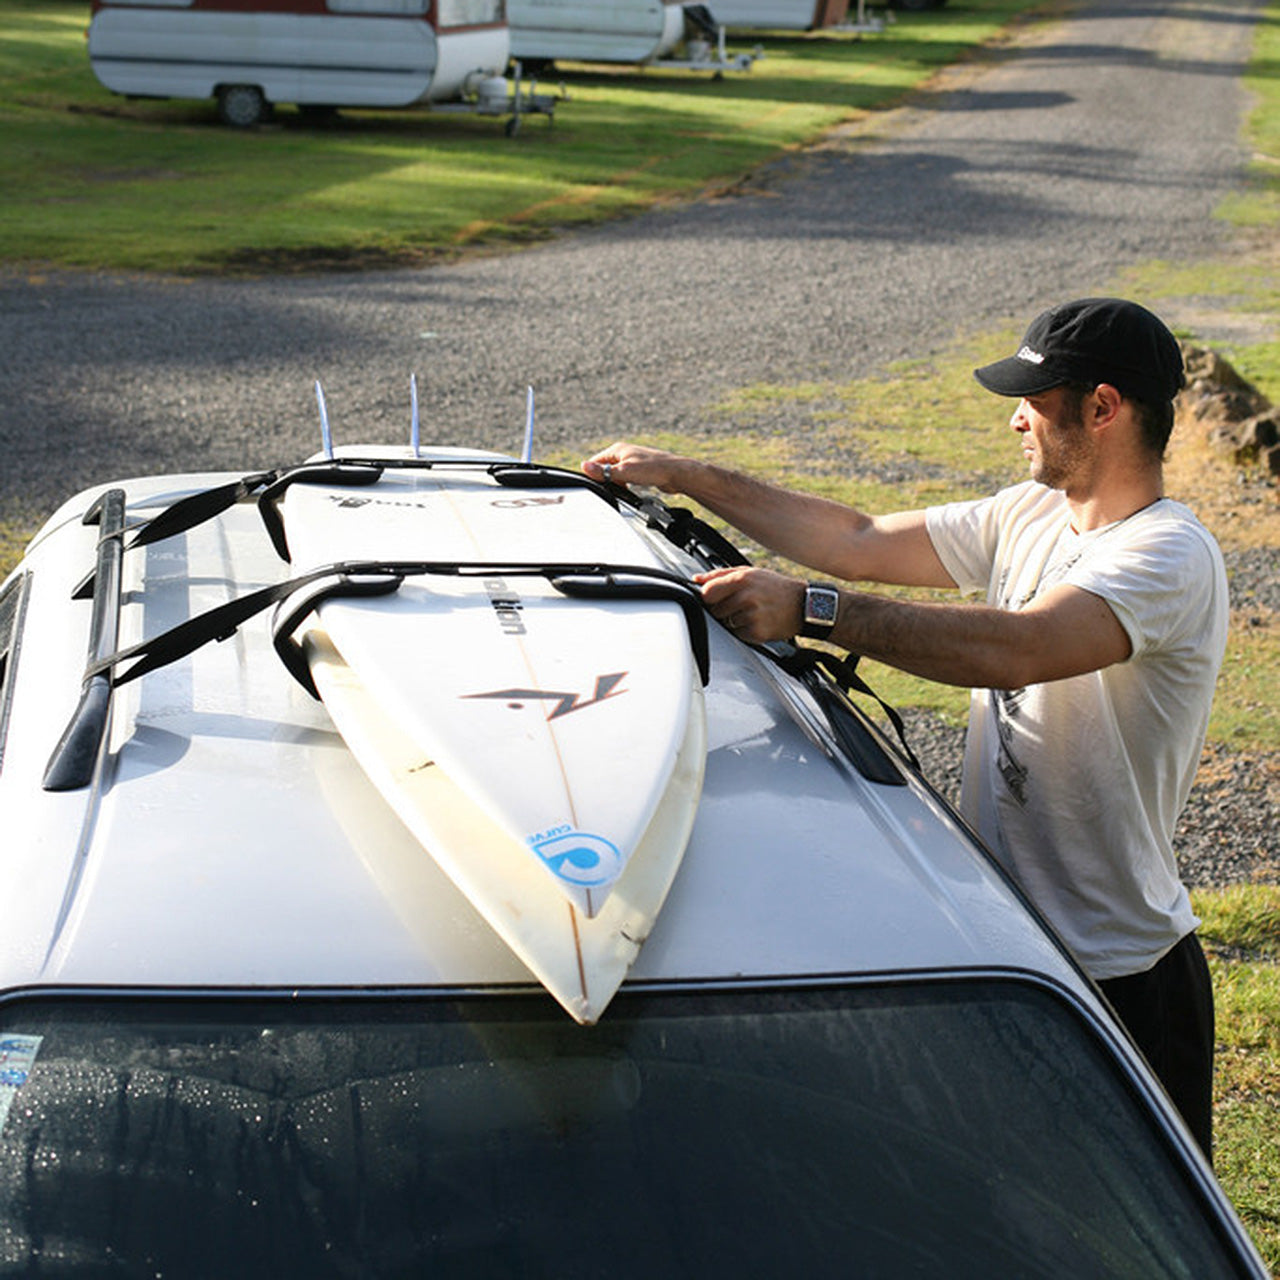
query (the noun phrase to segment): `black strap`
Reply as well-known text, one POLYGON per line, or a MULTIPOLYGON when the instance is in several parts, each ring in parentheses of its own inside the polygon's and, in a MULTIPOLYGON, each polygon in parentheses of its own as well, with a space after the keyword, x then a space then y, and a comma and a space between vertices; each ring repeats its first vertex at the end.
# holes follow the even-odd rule
POLYGON ((113 689, 180 659, 211 641, 227 639, 247 620, 296 591, 322 578, 341 576, 341 567, 332 566, 258 590, 197 615, 160 634, 115 652, 90 665, 87 675, 106 674, 113 689))
POLYGON ((486 575, 542 577, 568 596, 669 600, 682 606, 689 627, 690 639, 704 684, 709 676, 709 647, 699 591, 684 579, 667 571, 650 567, 579 563, 544 565, 494 562, 350 561, 324 566, 225 603, 185 621, 166 631, 88 664, 84 678, 105 675, 114 688, 187 656, 210 641, 228 639, 243 623, 269 607, 328 579, 329 587, 309 593, 275 625, 273 641, 286 666, 314 696, 314 684, 299 673, 306 667, 305 659, 282 648, 304 616, 328 596, 381 594, 397 589, 404 577, 431 575, 470 577, 486 575))
POLYGON ((846 693, 855 692, 872 697, 883 711, 896 732, 905 756, 917 773, 922 772, 920 764, 907 739, 905 725, 899 712, 884 700, 856 673, 857 658, 851 655, 841 657, 828 651, 807 646, 796 646, 790 653, 774 654, 775 659, 783 669, 799 678, 812 677, 820 672, 846 693))
POLYGON ((655 527, 652 511, 661 511, 667 517, 656 525, 671 542, 712 565, 721 567, 744 566, 750 563, 740 550, 715 528, 688 509, 654 502, 643 508, 650 517, 650 526, 655 527))
POLYGON ((274 470, 246 475, 236 481, 192 494, 171 504, 150 520, 135 527, 128 547, 143 546, 186 531, 218 515, 262 486, 271 483, 280 474, 274 470))

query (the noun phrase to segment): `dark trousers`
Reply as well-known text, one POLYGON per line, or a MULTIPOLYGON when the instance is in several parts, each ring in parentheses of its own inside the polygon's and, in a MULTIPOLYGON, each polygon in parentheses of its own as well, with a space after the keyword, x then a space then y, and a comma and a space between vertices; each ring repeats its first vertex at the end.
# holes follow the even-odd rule
POLYGON ((1101 990, 1158 1077, 1207 1157, 1212 1161, 1212 1085, 1215 1036, 1213 995, 1210 974, 1201 945, 1194 933, 1187 935, 1148 972, 1099 982, 1101 990))

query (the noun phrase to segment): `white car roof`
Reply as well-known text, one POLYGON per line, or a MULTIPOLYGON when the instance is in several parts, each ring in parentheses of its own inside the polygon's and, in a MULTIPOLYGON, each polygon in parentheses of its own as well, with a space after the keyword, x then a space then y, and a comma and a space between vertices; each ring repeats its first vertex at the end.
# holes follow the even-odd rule
MULTIPOLYGON (((9 582, 21 584, 22 629, 10 662, 10 695, 0 761, 0 812, 7 814, 0 914, 0 988, 89 985, 200 988, 470 987, 532 983, 528 972, 411 837, 366 778, 326 713, 285 670, 272 648, 267 615, 114 692, 107 750, 90 785, 60 792, 42 789, 45 767, 80 695, 93 602, 71 597, 94 563, 97 530, 81 518, 101 489, 72 498, 48 523, 9 582)), ((772 662, 712 623, 707 712, 710 738, 703 795, 691 840, 672 891, 631 973, 630 982, 1008 971, 1032 973, 1084 994, 1086 982, 944 803, 903 766, 898 786, 867 779, 841 753, 811 695, 772 662)), ((289 575, 251 503, 238 503, 207 524, 124 555, 121 646, 289 575)), ((221 473, 124 481, 130 522, 152 516, 177 498, 235 480, 221 473)))

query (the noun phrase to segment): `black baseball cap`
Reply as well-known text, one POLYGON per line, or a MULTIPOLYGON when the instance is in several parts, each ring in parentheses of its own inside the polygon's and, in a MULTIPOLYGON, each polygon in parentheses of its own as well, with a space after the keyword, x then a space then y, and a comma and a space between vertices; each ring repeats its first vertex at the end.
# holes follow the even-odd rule
POLYGON ((1159 318, 1136 303, 1114 298, 1089 298, 1062 304, 1041 313, 1029 326, 1017 354, 974 370, 974 376, 985 388, 999 395, 1021 397, 1046 391, 1065 382, 1112 385, 1123 394, 1148 403, 1171 402, 1184 384, 1183 363, 1177 340, 1159 318))

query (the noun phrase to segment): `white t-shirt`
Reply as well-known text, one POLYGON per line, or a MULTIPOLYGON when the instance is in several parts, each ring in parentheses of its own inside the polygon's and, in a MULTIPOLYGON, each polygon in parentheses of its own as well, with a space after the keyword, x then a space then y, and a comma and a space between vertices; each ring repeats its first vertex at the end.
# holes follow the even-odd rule
POLYGON ((1096 672, 1010 691, 973 690, 960 809, 1068 943, 1092 978, 1106 979, 1145 971, 1199 923, 1177 871, 1171 836, 1197 769, 1227 634, 1228 600, 1225 570, 1216 541, 1185 506, 1164 498, 1125 519, 1082 535, 1073 531, 1064 494, 1029 481, 988 498, 927 509, 927 530, 943 563, 962 592, 984 592, 988 605, 1017 610, 1051 586, 1067 582, 1106 600, 1133 644, 1130 659, 1096 672))

